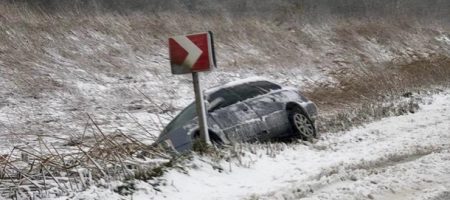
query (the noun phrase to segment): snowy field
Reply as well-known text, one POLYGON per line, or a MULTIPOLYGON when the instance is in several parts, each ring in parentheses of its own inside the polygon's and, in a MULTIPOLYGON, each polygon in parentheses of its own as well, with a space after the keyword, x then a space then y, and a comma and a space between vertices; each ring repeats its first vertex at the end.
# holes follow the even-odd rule
POLYGON ((192 162, 188 162, 189 167, 187 171, 174 169, 168 172, 159 180, 160 186, 152 187, 149 183, 137 182, 132 196, 122 196, 112 191, 111 187, 92 187, 87 191, 75 195, 74 199, 222 199, 226 200, 235 199, 373 199, 450 199, 450 90, 434 96, 429 102, 422 105, 418 113, 384 119, 347 132, 327 133, 315 144, 284 144, 250 145, 243 148, 241 156, 230 161, 222 161, 215 163, 208 158, 196 156, 192 162))

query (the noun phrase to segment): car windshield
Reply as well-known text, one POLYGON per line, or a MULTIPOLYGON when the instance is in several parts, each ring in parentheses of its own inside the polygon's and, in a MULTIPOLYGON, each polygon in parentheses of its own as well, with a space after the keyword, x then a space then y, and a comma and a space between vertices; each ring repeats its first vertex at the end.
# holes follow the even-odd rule
POLYGON ((177 115, 172 122, 169 123, 166 128, 166 131, 169 132, 174 129, 178 128, 184 125, 186 122, 191 120, 196 117, 196 109, 195 102, 193 102, 177 115))

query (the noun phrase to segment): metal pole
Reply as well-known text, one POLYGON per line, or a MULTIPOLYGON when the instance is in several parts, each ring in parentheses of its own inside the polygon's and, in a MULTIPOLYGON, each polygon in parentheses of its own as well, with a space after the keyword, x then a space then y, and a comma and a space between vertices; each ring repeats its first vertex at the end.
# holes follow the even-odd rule
POLYGON ((196 103, 196 109, 199 121, 200 135, 202 139, 207 143, 205 144, 211 144, 208 132, 207 119, 206 115, 206 111, 203 94, 201 89, 201 85, 199 79, 199 75, 196 71, 192 73, 194 88, 196 103))

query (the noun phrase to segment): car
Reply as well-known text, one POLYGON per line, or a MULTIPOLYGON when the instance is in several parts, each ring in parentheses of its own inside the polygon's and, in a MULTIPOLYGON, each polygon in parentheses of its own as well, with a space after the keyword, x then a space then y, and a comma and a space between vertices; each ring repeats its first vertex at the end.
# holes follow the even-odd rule
MULTIPOLYGON (((317 113, 317 109, 316 105, 305 97, 298 89, 290 87, 283 87, 264 78, 249 78, 228 83, 222 86, 209 89, 204 92, 205 102, 207 110, 206 116, 211 143, 218 145, 227 145, 239 142, 263 142, 276 139, 297 137, 306 140, 310 140, 318 137, 315 124, 317 113)), ((171 148, 178 152, 187 152, 192 149, 194 141, 198 139, 200 135, 196 110, 196 104, 193 102, 177 115, 164 129, 156 141, 156 144, 171 148)))

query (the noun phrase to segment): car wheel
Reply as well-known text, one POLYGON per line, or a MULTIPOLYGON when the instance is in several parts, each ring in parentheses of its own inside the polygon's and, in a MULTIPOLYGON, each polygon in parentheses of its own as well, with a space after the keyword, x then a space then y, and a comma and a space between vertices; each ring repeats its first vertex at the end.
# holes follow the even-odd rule
POLYGON ((296 107, 289 112, 289 120, 293 129, 294 133, 299 137, 304 140, 311 140, 311 139, 316 137, 316 131, 314 125, 312 121, 300 108, 296 107))

